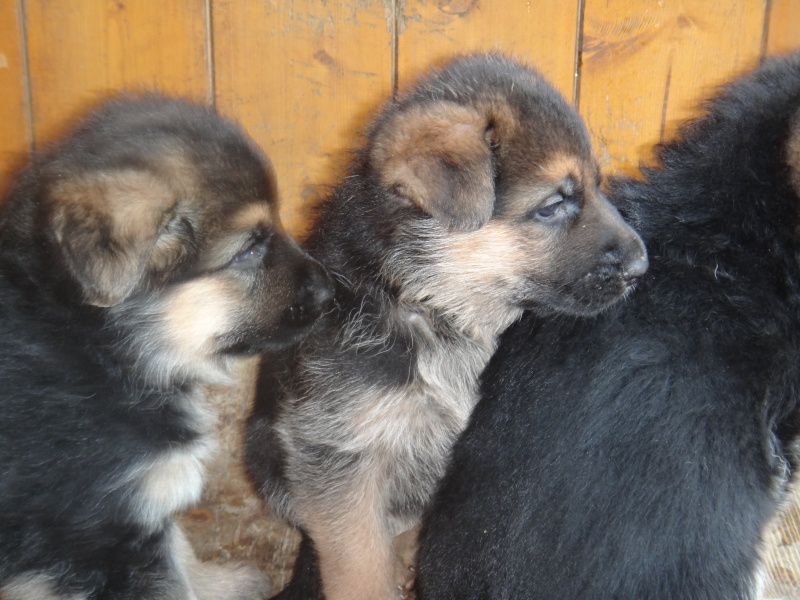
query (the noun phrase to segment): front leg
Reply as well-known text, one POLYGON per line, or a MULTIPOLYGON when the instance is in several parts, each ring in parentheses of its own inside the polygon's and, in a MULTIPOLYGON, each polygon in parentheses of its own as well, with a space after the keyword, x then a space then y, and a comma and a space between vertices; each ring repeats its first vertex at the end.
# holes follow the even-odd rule
POLYGON ((394 570, 395 557, 392 538, 387 529, 378 496, 367 493, 349 497, 348 510, 332 514, 328 511, 320 511, 306 520, 308 534, 313 540, 318 557, 323 592, 326 600, 397 600, 403 596, 395 585, 394 570))
MULTIPOLYGON (((303 531, 302 538, 290 582, 273 600, 325 600, 322 590, 322 584, 320 574, 319 560, 312 539, 303 531)), ((418 527, 395 537, 394 540, 396 561, 394 582, 401 591, 401 595, 404 599, 414 586, 415 580, 415 570, 413 563, 416 552, 416 544, 418 533, 418 527)))

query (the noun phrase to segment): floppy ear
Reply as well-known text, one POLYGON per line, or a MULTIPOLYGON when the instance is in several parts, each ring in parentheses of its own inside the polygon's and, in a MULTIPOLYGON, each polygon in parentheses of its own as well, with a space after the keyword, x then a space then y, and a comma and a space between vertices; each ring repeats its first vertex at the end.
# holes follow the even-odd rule
POLYGON ((486 118, 473 109, 450 102, 438 102, 413 106, 394 115, 378 127, 371 152, 371 160, 383 184, 414 203, 451 230, 471 231, 482 227, 491 217, 494 204, 494 179, 491 147, 488 139, 486 118))
POLYGON ((97 172, 74 177, 58 183, 50 192, 50 204, 54 207, 49 215, 50 224, 69 271, 81 286, 87 303, 97 306, 109 307, 120 303, 140 284, 162 227, 166 211, 174 203, 173 194, 164 183, 149 173, 131 170, 119 172, 97 172))

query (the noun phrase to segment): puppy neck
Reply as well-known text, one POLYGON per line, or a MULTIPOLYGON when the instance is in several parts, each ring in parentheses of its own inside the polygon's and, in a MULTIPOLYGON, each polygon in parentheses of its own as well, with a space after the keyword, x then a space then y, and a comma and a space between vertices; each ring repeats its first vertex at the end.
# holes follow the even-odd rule
POLYGON ((493 293, 476 284, 462 273, 449 257, 448 243, 450 234, 435 222, 416 222, 401 234, 403 242, 396 244, 388 251, 381 274, 389 288, 393 290, 396 304, 407 314, 417 313, 416 323, 427 323, 434 335, 441 330, 447 335, 458 334, 484 346, 493 348, 497 337, 522 314, 522 310, 511 305, 505 295, 493 293))
POLYGON ((142 385, 161 389, 188 388, 206 385, 230 386, 233 382, 235 366, 239 361, 234 357, 215 353, 205 343, 193 347, 177 344, 165 322, 165 299, 158 294, 150 293, 135 296, 108 310, 110 325, 117 333, 116 351, 132 362, 142 385))

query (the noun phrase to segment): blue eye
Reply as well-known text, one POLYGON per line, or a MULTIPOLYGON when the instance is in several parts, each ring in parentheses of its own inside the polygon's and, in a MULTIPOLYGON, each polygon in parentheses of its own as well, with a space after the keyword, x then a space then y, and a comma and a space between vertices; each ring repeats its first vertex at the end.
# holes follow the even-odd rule
POLYGON ((548 203, 540 207, 536 211, 536 216, 544 220, 551 219, 565 210, 565 201, 561 196, 557 196, 548 203))
POLYGON ((554 194, 540 206, 534 209, 528 214, 530 218, 543 222, 561 222, 574 216, 580 211, 579 199, 572 196, 567 195, 562 192, 554 194))
POLYGON ((267 240, 262 240, 252 244, 244 250, 235 255, 231 262, 231 266, 241 269, 249 269, 259 267, 262 263, 267 251, 267 240))

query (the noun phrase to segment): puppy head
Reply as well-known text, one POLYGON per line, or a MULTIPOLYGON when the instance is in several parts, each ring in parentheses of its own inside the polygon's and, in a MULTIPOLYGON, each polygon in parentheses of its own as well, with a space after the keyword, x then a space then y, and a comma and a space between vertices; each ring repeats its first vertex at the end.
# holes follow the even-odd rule
POLYGON ((307 331, 332 295, 332 286, 324 269, 298 248, 282 228, 277 215, 275 183, 267 160, 239 128, 207 108, 180 101, 148 96, 114 100, 95 113, 43 161, 36 227, 45 232, 50 255, 79 289, 80 303, 105 310, 112 324, 120 329, 125 347, 134 354, 141 371, 165 378, 207 373, 209 363, 230 355, 244 355, 294 342, 307 331))
POLYGON ((172 352, 186 355, 187 361, 202 355, 248 355, 267 350, 274 350, 301 339, 332 297, 332 284, 324 268, 302 251, 282 229, 272 208, 262 204, 251 203, 232 215, 228 224, 218 229, 200 251, 195 272, 189 279, 180 281, 159 294, 155 305, 165 325, 164 332, 172 352))
POLYGON ((523 309, 533 309, 541 314, 562 313, 577 315, 590 315, 602 310, 631 290, 636 281, 648 268, 647 256, 643 243, 598 189, 596 171, 593 165, 575 157, 556 156, 548 162, 529 171, 527 177, 504 189, 499 211, 484 227, 476 231, 449 235, 443 242, 435 268, 436 274, 428 283, 448 289, 449 302, 454 302, 463 313, 470 304, 476 308, 470 311, 503 322, 523 309))
POLYGON ((629 292, 648 267, 647 253, 640 237, 622 218, 598 187, 599 177, 597 167, 590 157, 557 153, 507 189, 499 221, 513 224, 522 237, 517 239, 516 245, 522 249, 527 259, 511 297, 521 306, 545 314, 558 312, 577 315, 590 315, 602 310, 629 292))
POLYGON ((504 57, 493 54, 460 58, 420 83, 399 102, 398 107, 377 123, 371 157, 385 187, 421 208, 430 217, 398 226, 395 244, 385 263, 387 273, 406 293, 419 301, 432 303, 465 323, 494 323, 502 327, 523 308, 580 315, 595 314, 626 293, 647 268, 646 252, 639 237, 622 219, 598 188, 598 171, 586 128, 577 113, 541 75, 504 57))

